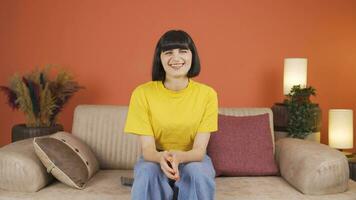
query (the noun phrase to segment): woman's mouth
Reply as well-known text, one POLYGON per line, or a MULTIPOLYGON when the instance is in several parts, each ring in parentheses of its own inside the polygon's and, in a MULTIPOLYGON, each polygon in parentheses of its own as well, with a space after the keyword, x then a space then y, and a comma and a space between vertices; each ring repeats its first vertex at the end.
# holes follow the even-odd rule
POLYGON ((183 68, 184 63, 176 63, 174 64, 170 64, 169 66, 176 70, 179 70, 182 66, 183 68))

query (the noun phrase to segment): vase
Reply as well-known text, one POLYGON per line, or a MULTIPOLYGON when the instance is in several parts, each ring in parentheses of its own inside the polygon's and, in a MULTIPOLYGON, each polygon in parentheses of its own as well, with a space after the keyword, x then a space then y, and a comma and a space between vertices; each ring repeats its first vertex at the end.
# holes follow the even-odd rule
POLYGON ((62 125, 60 124, 55 124, 54 126, 46 127, 26 127, 26 125, 24 124, 17 124, 12 127, 12 142, 14 142, 25 139, 30 138, 43 136, 48 135, 55 133, 59 131, 63 131, 64 130, 62 125))

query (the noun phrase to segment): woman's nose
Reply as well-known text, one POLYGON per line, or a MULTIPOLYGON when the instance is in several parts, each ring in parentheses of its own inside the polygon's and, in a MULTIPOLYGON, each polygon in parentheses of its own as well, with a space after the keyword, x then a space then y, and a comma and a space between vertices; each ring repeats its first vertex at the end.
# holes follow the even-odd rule
POLYGON ((180 61, 181 59, 180 55, 178 54, 173 54, 172 58, 170 59, 173 61, 180 61))
POLYGON ((177 61, 180 60, 180 56, 178 55, 173 55, 172 59, 173 61, 177 61))

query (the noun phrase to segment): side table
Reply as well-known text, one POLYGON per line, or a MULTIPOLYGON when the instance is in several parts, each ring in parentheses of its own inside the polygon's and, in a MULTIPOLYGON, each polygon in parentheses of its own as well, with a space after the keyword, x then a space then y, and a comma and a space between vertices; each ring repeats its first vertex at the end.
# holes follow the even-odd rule
POLYGON ((350 179, 351 179, 355 181, 356 181, 356 155, 352 155, 354 156, 348 158, 350 173, 350 179))

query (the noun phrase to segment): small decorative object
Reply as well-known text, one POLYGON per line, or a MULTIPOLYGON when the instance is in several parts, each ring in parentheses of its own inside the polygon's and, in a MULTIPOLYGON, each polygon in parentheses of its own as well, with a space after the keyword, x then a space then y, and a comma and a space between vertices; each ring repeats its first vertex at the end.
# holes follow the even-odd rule
MULTIPOLYGON (((329 146, 340 150, 347 149, 352 149, 353 147, 353 110, 349 109, 330 109, 329 112, 329 146)), ((348 156, 350 154, 344 153, 348 156)))
POLYGON ((289 94, 285 96, 288 98, 284 100, 284 104, 285 104, 287 108, 288 118, 287 130, 290 137, 305 139, 309 135, 314 132, 320 131, 321 125, 321 111, 317 104, 310 102, 310 96, 316 96, 316 91, 313 87, 309 86, 309 87, 302 88, 300 84, 295 86, 293 86, 289 94))
POLYGON ((9 106, 14 110, 21 110, 25 115, 27 120, 26 124, 19 124, 14 126, 12 130, 12 142, 31 137, 46 135, 63 130, 63 126, 56 123, 58 115, 68 101, 78 90, 83 88, 77 82, 73 80, 73 77, 63 70, 60 70, 54 80, 50 79, 51 66, 48 66, 41 70, 37 69, 28 74, 21 76, 17 74, 13 75, 10 79, 9 86, 0 86, 0 90, 7 96, 9 106))

